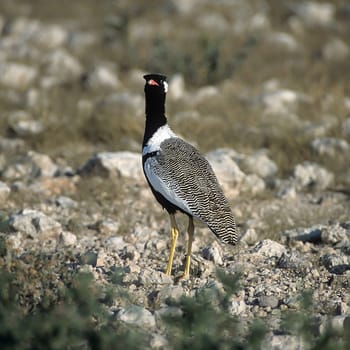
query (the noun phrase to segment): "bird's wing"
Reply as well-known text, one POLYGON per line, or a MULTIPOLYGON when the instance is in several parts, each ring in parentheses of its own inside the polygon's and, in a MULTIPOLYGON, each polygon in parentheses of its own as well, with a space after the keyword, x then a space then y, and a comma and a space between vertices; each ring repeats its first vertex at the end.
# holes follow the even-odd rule
POLYGON ((224 242, 234 244, 237 240, 237 236, 235 232, 235 221, 227 199, 226 198, 208 161, 190 144, 179 138, 170 138, 161 143, 159 153, 145 162, 145 173, 154 190, 160 193, 169 201, 191 215, 197 218, 208 225, 211 230, 224 242))

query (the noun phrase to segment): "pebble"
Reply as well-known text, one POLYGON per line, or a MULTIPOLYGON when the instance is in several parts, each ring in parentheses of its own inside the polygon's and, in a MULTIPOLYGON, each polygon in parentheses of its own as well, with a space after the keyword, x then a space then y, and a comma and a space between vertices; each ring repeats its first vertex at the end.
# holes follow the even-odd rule
POLYGON ((75 246, 77 242, 77 238, 76 235, 68 231, 62 231, 60 234, 59 239, 59 243, 63 245, 64 246, 75 246))
POLYGON ((5 183, 1 181, 0 182, 0 203, 4 203, 6 201, 10 194, 11 190, 9 186, 5 183))
POLYGON ((217 149, 206 154, 206 157, 213 168, 214 171, 219 180, 220 183, 226 183, 230 185, 238 184, 244 180, 245 174, 241 170, 233 158, 236 156, 236 151, 229 149, 217 149))
POLYGON ((246 156, 241 159, 238 164, 242 171, 248 174, 255 174, 262 178, 268 178, 277 174, 278 168, 275 162, 270 159, 267 155, 265 150, 261 150, 251 155, 246 156))
POLYGON ((253 251, 261 255, 268 257, 281 257, 282 254, 286 252, 286 250, 285 246, 277 242, 268 239, 258 242, 253 249, 253 251))
POLYGON ((262 295, 258 297, 258 302, 261 307, 267 308, 269 307, 273 309, 278 307, 279 303, 279 299, 276 296, 272 295, 262 295))
POLYGON ((113 69, 112 69, 107 66, 96 66, 88 75, 87 79, 89 86, 95 89, 107 88, 114 89, 120 87, 120 82, 118 78, 113 69))
POLYGON ((33 84, 38 75, 37 69, 31 66, 23 64, 16 63, 0 62, 0 84, 10 88, 14 88, 19 90, 23 90, 27 88, 33 84))
POLYGON ((127 307, 120 310, 119 311, 116 316, 117 319, 126 323, 136 325, 145 328, 153 328, 156 326, 155 317, 151 312, 144 308, 136 305, 132 305, 127 307))
POLYGON ((208 247, 205 247, 202 251, 202 256, 207 260, 212 261, 217 265, 222 265, 223 263, 222 254, 222 250, 218 243, 215 240, 212 245, 208 247))
POLYGON ((27 234, 33 238, 46 239, 50 237, 55 236, 61 232, 62 230, 61 224, 50 217, 39 211, 30 209, 23 209, 17 213, 10 216, 9 221, 9 225, 13 230, 22 232, 27 234))
POLYGON ((332 138, 318 138, 314 140, 313 140, 311 144, 313 150, 318 154, 322 156, 325 155, 332 157, 333 157, 339 154, 342 154, 349 151, 350 147, 347 141, 342 139, 332 138))
POLYGON ((124 151, 120 152, 105 152, 99 153, 90 158, 84 166, 79 170, 80 174, 85 175, 93 175, 105 177, 110 177, 121 176, 128 177, 136 179, 140 179, 143 177, 143 173, 140 153, 136 153, 124 151))
POLYGON ((148 287, 155 285, 173 284, 173 280, 171 276, 169 276, 162 272, 154 270, 155 269, 149 268, 144 268, 140 273, 138 279, 138 283, 143 286, 148 287))
POLYGON ((334 179, 334 175, 326 169, 316 163, 308 162, 310 161, 306 161, 301 164, 296 165, 294 169, 293 177, 292 179, 295 184, 296 188, 301 189, 306 188, 313 189, 315 188, 320 189, 324 189, 328 187, 332 183, 334 179))

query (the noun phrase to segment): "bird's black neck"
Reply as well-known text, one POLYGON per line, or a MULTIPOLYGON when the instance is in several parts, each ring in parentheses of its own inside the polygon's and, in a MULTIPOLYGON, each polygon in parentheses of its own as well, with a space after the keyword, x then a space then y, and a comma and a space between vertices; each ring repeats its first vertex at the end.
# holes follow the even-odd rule
POLYGON ((167 119, 165 115, 165 94, 162 96, 156 95, 158 96, 149 96, 148 97, 146 93, 146 121, 144 137, 143 142, 143 148, 147 143, 148 141, 159 128, 167 123, 167 119))

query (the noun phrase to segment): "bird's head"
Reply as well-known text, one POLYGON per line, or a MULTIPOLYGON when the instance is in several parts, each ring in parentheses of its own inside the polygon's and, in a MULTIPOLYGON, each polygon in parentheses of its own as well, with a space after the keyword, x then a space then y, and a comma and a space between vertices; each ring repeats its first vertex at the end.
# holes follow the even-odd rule
POLYGON ((167 92, 168 88, 168 84, 166 80, 166 76, 159 74, 148 74, 143 76, 146 81, 145 88, 145 92, 146 94, 155 95, 165 95, 167 92))

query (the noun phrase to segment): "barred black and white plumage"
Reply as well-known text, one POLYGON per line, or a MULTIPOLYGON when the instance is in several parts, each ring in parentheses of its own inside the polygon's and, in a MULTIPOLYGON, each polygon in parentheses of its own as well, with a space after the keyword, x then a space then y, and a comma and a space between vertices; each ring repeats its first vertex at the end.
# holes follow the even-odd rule
POLYGON ((168 86, 164 75, 154 74, 144 75, 146 82, 145 88, 146 108, 146 123, 143 144, 143 168, 146 178, 157 201, 168 211, 171 222, 171 232, 172 242, 170 256, 166 273, 170 276, 178 232, 175 216, 176 211, 180 211, 188 215, 189 219, 187 256, 184 277, 189 278, 191 250, 194 230, 193 217, 197 218, 208 226, 216 236, 226 243, 235 245, 238 240, 234 218, 228 202, 208 161, 199 153, 197 149, 177 136, 168 126, 165 114, 165 99, 168 86))
POLYGON ((152 156, 147 158, 144 165, 146 176, 154 189, 164 196, 167 200, 176 205, 184 212, 195 217, 206 224, 223 242, 230 244, 235 244, 237 240, 236 228, 234 218, 228 202, 208 161, 199 153, 197 149, 180 138, 176 137, 171 137, 162 142, 158 151, 152 156), (157 177, 163 185, 159 185, 153 178, 157 177), (164 190, 166 186, 168 191, 164 190))

